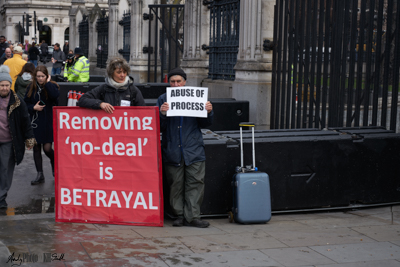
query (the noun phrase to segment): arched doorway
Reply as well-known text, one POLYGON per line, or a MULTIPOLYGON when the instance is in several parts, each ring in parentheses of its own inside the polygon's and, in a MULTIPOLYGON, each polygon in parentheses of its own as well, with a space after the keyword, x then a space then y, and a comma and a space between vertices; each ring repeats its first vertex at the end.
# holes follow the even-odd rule
POLYGON ((45 25, 43 25, 42 29, 43 30, 39 32, 39 38, 38 42, 42 42, 40 41, 45 40, 45 42, 49 45, 51 45, 51 28, 49 26, 45 25))
POLYGON ((69 27, 67 27, 64 33, 64 39, 65 43, 67 40, 69 43, 69 27))

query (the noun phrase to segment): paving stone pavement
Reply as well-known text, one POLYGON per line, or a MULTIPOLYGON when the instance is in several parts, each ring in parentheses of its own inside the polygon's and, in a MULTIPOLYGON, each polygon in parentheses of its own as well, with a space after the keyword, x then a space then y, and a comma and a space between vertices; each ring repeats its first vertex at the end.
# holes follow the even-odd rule
POLYGON ((295 214, 274 214, 270 222, 266 224, 242 225, 228 222, 228 218, 208 218, 211 224, 209 228, 203 229, 188 227, 172 227, 172 221, 166 218, 164 227, 154 227, 96 224, 56 223, 52 213, 0 216, 0 266, 75 266, 182 266, 227 266, 231 267, 242 266, 250 267, 281 266, 306 267, 310 266, 339 267, 391 267, 400 266, 400 205, 375 208, 366 208, 343 211, 319 212, 295 214))

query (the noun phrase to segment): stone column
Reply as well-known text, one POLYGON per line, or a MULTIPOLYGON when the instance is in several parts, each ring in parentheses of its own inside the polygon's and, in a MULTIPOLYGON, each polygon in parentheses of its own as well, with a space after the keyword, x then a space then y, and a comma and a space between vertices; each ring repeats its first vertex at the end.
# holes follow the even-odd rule
POLYGON ((109 59, 111 57, 118 56, 118 46, 119 48, 118 40, 119 40, 118 36, 120 31, 121 31, 119 23, 119 19, 120 17, 118 4, 119 6, 119 0, 109 0, 109 18, 108 39, 108 55, 109 59))
POLYGON ((207 53, 201 49, 203 44, 209 45, 209 32, 210 24, 209 17, 210 15, 207 6, 203 5, 201 0, 194 0, 192 1, 186 1, 185 6, 184 23, 185 21, 184 34, 184 45, 183 58, 181 64, 181 68, 187 73, 188 79, 186 84, 192 86, 201 86, 204 79, 206 79, 208 75, 208 68, 209 61, 207 53))
POLYGON ((235 66, 235 80, 232 86, 232 97, 238 100, 248 100, 250 103, 250 120, 253 121, 258 129, 268 129, 270 126, 271 86, 272 78, 272 52, 265 52, 262 50, 263 40, 268 39, 272 40, 273 36, 273 20, 275 0, 245 0, 240 2, 240 14, 239 47, 238 60, 235 66))
POLYGON ((74 49, 75 47, 79 46, 79 35, 78 28, 80 20, 82 20, 82 14, 83 14, 82 10, 85 10, 85 2, 82 0, 72 0, 71 3, 71 8, 69 12, 69 32, 70 30, 69 37, 70 35, 69 44, 70 48, 74 49), (79 16, 78 15, 77 17, 78 13, 80 13, 79 16))
MULTIPOLYGON (((130 55, 130 59, 129 63, 131 67, 131 74, 135 81, 135 82, 142 83, 147 82, 148 60, 148 54, 143 54, 143 47, 148 46, 148 36, 149 30, 148 28, 149 22, 143 20, 143 13, 149 13, 148 4, 158 4, 158 1, 144 0, 132 0, 131 5, 131 18, 130 55)), ((154 18, 151 24, 154 25, 154 18)))
POLYGON ((92 9, 92 11, 89 17, 89 40, 88 57, 90 64, 90 70, 93 71, 96 67, 97 59, 97 55, 96 51, 97 47, 97 36, 96 23, 100 13, 99 11, 92 9))

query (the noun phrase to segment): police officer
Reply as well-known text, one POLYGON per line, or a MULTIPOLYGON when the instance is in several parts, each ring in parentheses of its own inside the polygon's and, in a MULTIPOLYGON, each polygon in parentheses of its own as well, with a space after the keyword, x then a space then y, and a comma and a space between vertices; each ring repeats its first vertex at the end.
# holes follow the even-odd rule
POLYGON ((80 47, 76 47, 74 51, 75 57, 75 63, 72 68, 71 70, 71 74, 72 75, 68 76, 68 81, 73 82, 88 82, 89 80, 89 72, 90 64, 88 59, 83 55, 83 51, 80 47))
POLYGON ((66 61, 64 69, 64 78, 69 81, 70 76, 71 78, 72 72, 72 67, 74 66, 75 62, 75 55, 73 53, 69 53, 66 57, 66 61))

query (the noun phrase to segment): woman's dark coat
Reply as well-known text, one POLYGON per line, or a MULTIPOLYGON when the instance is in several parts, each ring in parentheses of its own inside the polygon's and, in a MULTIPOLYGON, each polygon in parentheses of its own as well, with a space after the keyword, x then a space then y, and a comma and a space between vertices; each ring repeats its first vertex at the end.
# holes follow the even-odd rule
POLYGON ((27 96, 29 89, 31 85, 28 86, 26 94, 24 100, 27 105, 31 120, 35 119, 32 123, 32 126, 36 140, 38 144, 50 143, 53 142, 53 113, 52 108, 58 104, 59 90, 56 84, 49 82, 47 82, 41 92, 32 93, 30 97, 27 96), (36 111, 32 108, 36 105, 36 103, 41 100, 45 103, 45 108, 41 111, 36 111), (48 91, 47 92, 47 99, 44 90, 48 91))

